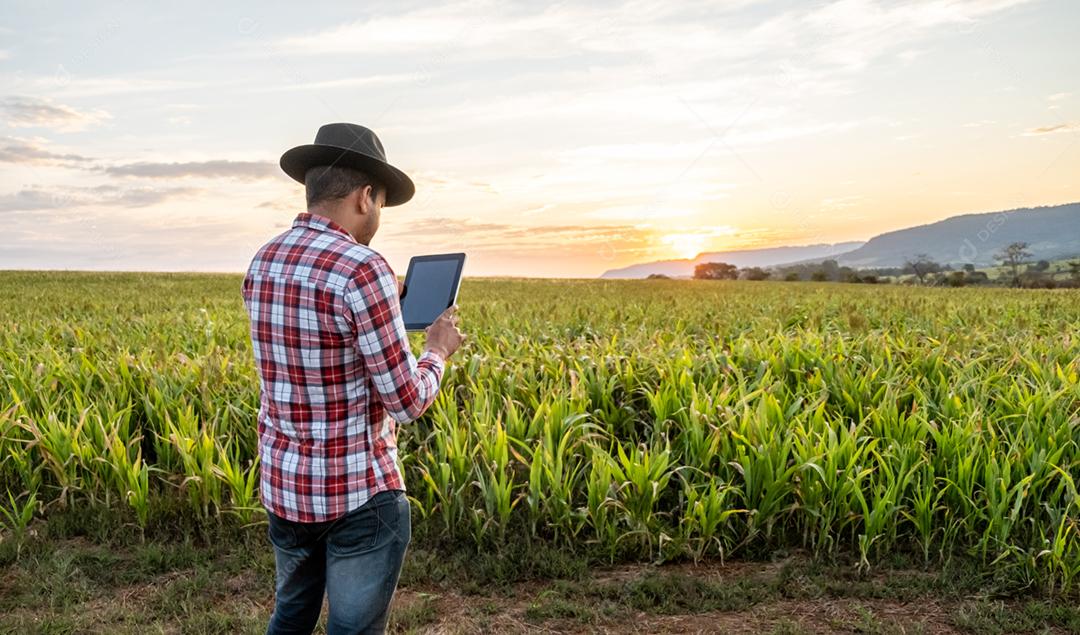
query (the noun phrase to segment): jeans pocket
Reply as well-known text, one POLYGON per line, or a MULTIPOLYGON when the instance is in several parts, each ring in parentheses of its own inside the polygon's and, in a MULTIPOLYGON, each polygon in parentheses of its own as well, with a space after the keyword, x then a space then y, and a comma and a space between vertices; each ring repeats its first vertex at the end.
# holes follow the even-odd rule
POLYGON ((291 525, 290 521, 278 517, 268 512, 268 536, 270 541, 276 548, 286 551, 294 551, 299 545, 299 538, 296 531, 291 525))
MULTIPOLYGON (((378 506, 374 504, 365 505, 345 515, 330 531, 327 536, 326 542, 328 554, 335 556, 346 556, 355 555, 370 550, 376 546, 379 538, 381 521, 378 506)), ((374 503, 378 501, 368 501, 374 503)))

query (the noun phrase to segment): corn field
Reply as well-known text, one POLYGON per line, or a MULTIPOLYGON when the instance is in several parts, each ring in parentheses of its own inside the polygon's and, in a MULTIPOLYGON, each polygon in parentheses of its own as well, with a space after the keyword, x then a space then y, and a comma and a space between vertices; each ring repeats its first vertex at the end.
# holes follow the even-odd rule
MULTIPOLYGON (((1050 591, 1074 589, 1080 574, 1080 507, 1075 482, 1080 472, 1080 293, 1073 291, 934 289, 844 285, 685 281, 466 280, 458 303, 469 341, 451 362, 436 404, 417 422, 399 427, 399 447, 416 527, 425 535, 489 549, 519 539, 590 550, 612 561, 760 557, 778 549, 802 549, 822 559, 847 555, 866 569, 897 553, 938 564, 960 555, 1050 591)), ((0 524, 4 540, 19 540, 34 522, 69 507, 96 506, 145 528, 164 507, 179 508, 195 522, 259 522, 256 422, 258 388, 237 275, 0 273, 0 524)))

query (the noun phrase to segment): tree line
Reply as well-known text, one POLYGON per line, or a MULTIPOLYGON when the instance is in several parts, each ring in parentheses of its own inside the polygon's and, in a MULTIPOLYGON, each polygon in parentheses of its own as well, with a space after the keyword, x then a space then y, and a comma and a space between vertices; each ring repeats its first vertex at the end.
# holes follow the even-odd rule
MULTIPOLYGON (((835 259, 829 259, 821 262, 790 265, 769 268, 755 267, 740 268, 727 262, 711 262, 698 264, 695 268, 693 278, 707 280, 734 280, 739 279, 757 281, 769 280, 861 283, 866 284, 890 283, 894 280, 904 283, 934 286, 1003 285, 1032 288, 1080 287, 1080 260, 1067 262, 1068 280, 1055 279, 1050 271, 1051 263, 1045 259, 1033 262, 1028 243, 1015 241, 995 255, 1003 270, 993 280, 986 272, 977 270, 974 264, 966 264, 959 268, 937 262, 925 254, 917 254, 907 259, 903 266, 859 269, 839 265, 835 259)), ((654 274, 648 278, 665 278, 666 276, 654 274)))

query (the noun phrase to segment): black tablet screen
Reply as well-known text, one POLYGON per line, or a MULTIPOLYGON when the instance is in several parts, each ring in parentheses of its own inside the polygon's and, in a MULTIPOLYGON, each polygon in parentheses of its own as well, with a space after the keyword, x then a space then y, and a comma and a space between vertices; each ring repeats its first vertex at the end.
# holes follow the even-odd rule
POLYGON ((407 329, 414 330, 426 328, 447 308, 455 301, 464 257, 464 254, 450 254, 444 257, 422 256, 411 260, 406 280, 406 292, 402 304, 403 319, 407 329))

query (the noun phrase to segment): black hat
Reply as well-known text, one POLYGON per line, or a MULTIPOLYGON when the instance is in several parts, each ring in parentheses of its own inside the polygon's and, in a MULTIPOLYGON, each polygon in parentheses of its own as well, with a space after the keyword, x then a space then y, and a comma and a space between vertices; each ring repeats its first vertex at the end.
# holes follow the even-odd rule
POLYGON ((286 175, 303 184, 306 171, 311 167, 324 166, 340 166, 352 168, 365 172, 381 183, 386 189, 385 206, 401 205, 411 199, 415 192, 415 185, 405 173, 387 163, 384 149, 380 141, 373 131, 363 126, 347 123, 334 123, 321 126, 316 135, 314 143, 291 148, 281 156, 280 165, 286 175))

